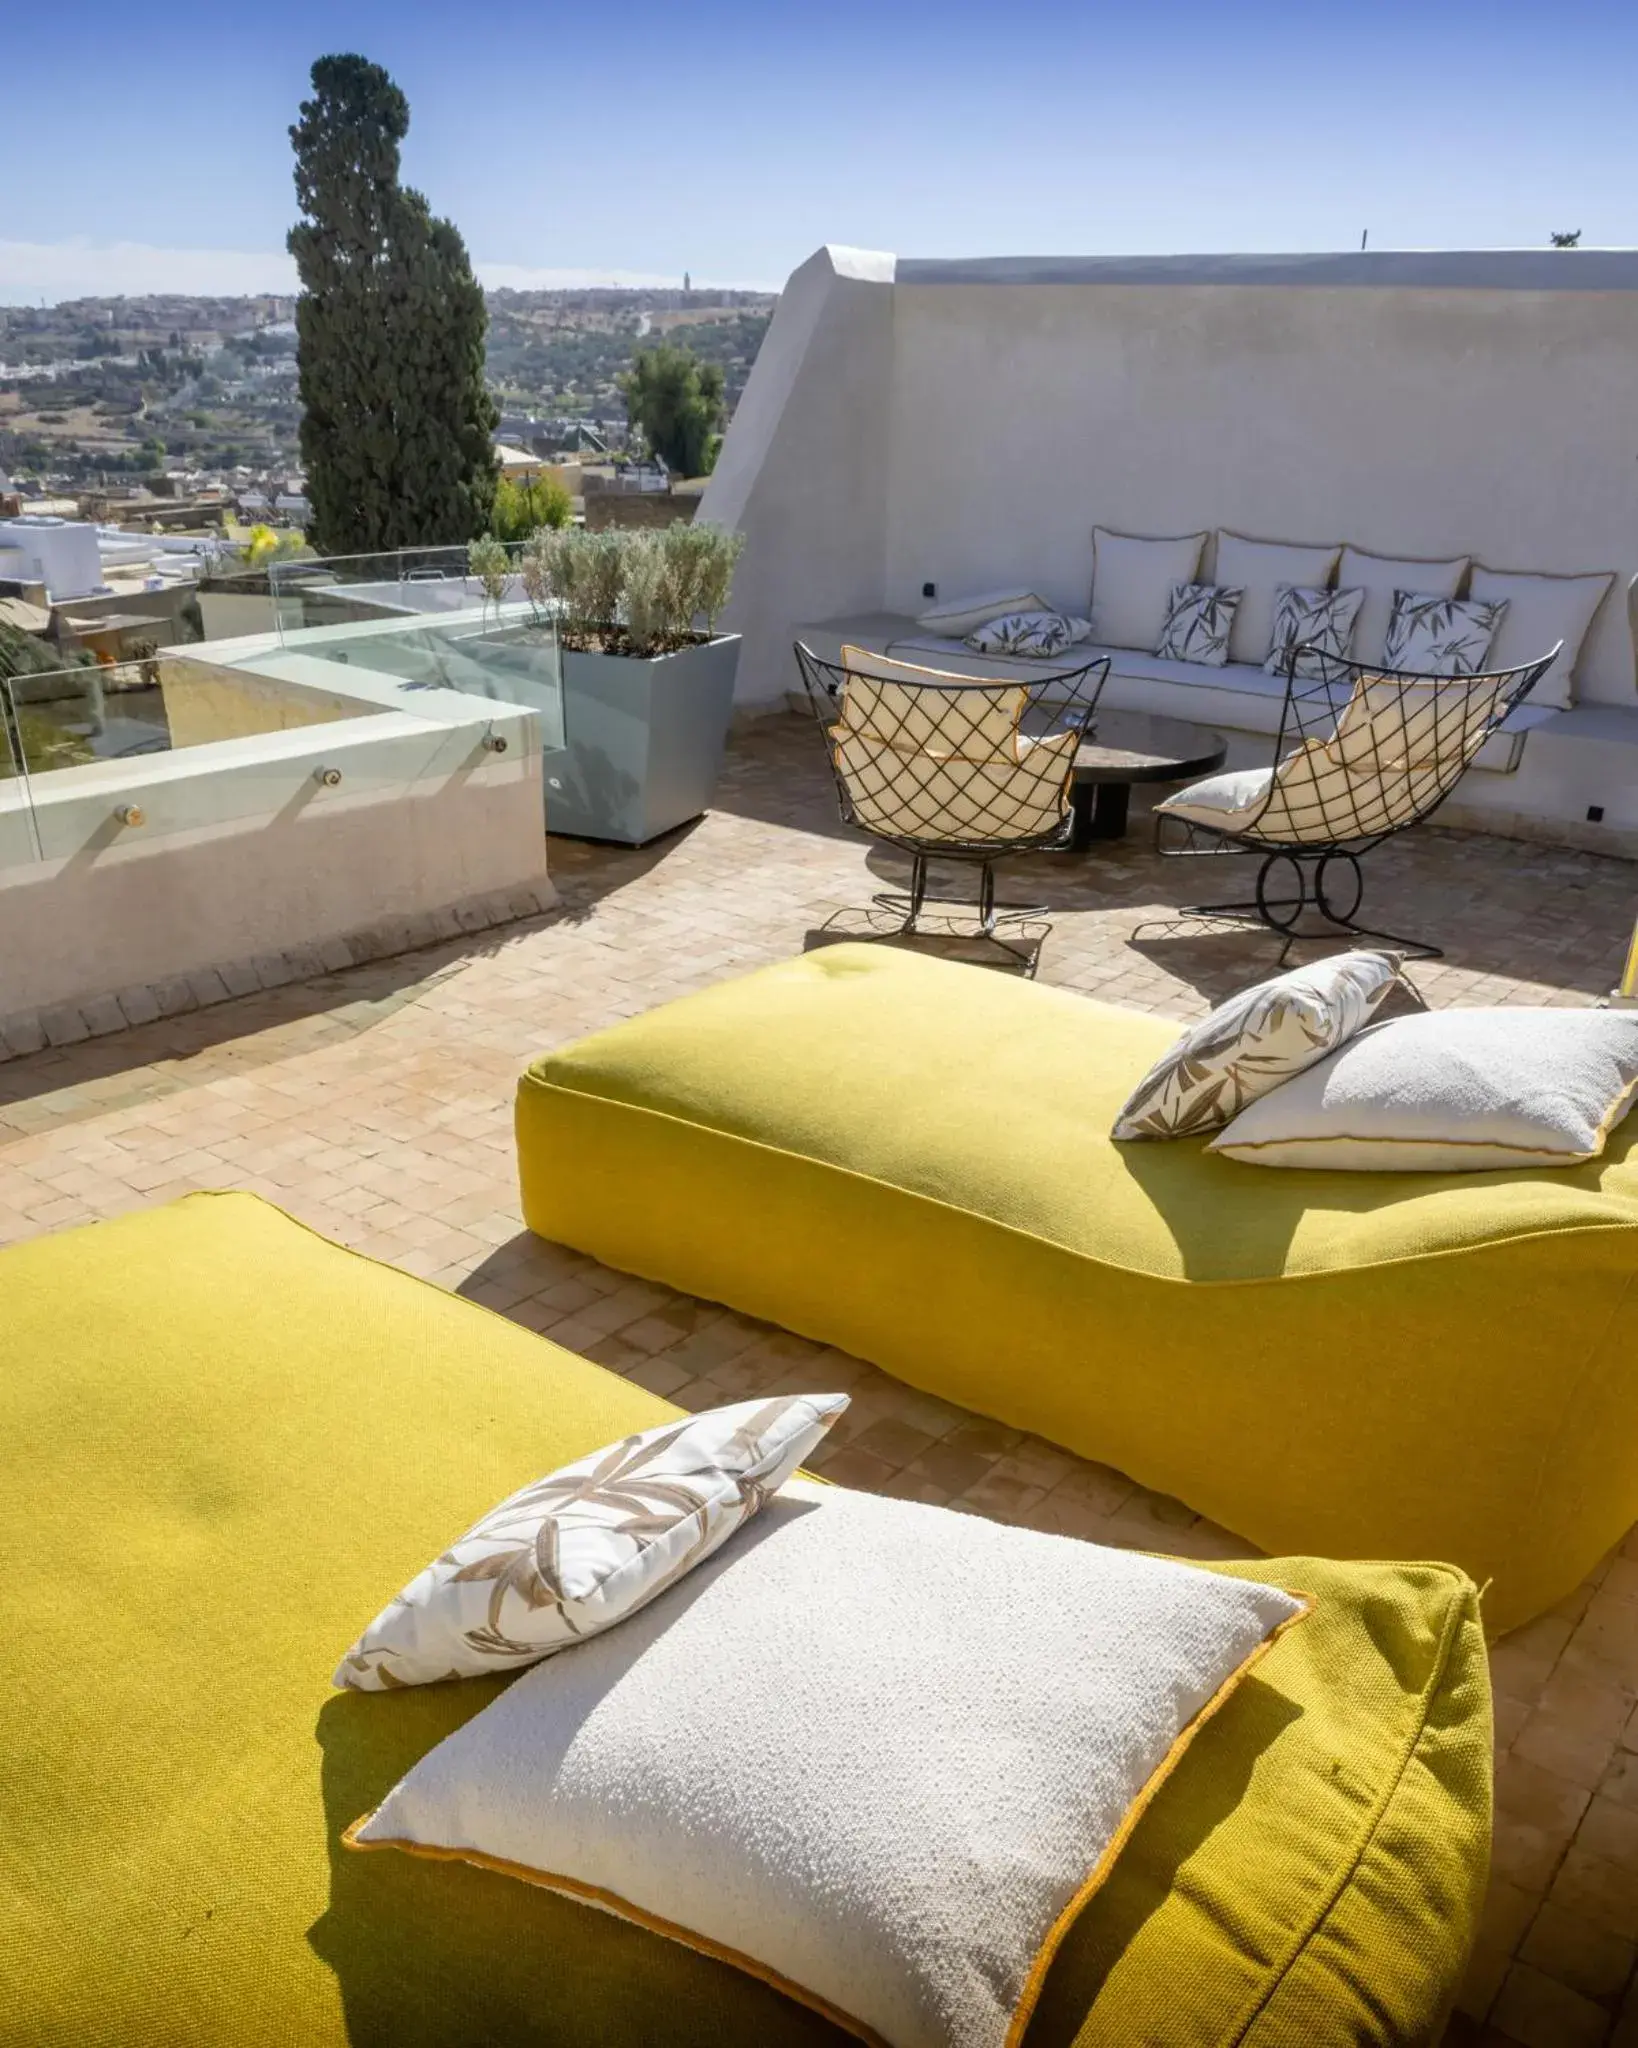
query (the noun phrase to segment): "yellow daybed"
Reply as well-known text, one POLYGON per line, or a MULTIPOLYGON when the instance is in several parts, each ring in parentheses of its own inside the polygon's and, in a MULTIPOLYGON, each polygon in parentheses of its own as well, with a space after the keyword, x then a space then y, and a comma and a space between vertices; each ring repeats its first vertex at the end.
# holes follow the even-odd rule
MULTIPOLYGON (((382 1695, 331 1692, 328 1673, 364 1619, 478 1513, 529 1477, 674 1410, 498 1317, 330 1246, 250 1196, 203 1197, 0 1252, 0 1538, 5 1602, 0 1644, 0 2038, 38 2048, 655 2048, 837 2048, 844 2036, 752 1977, 589 1908, 468 1865, 349 1853, 339 1838, 428 1747, 491 1699, 502 1681, 473 1680, 382 1695)), ((1472 1586, 1446 1566, 1344 1566, 1306 1559, 1235 1567, 1316 1593, 1316 1615, 1280 1641, 1189 1748, 1055 1962, 1028 2048, 1243 2043, 1252 2048, 1393 2048, 1434 2039, 1474 1923, 1488 1846, 1490 1703, 1472 1586)))
POLYGON ((1638 1118, 1617 1131, 1604 1159, 1570 1170, 1438 1176, 1275 1171, 1208 1156, 1201 1140, 1115 1145, 1108 1133, 1122 1100, 1180 1027, 1048 988, 890 948, 841 944, 671 1003, 536 1061, 521 1079, 516 1118, 524 1213, 532 1229, 627 1269, 841 1347, 922 1388, 1120 1468, 1273 1552, 1449 1558, 1490 1588, 1485 1613, 1493 1629, 1515 1626, 1568 1593, 1638 1518, 1638 1118))

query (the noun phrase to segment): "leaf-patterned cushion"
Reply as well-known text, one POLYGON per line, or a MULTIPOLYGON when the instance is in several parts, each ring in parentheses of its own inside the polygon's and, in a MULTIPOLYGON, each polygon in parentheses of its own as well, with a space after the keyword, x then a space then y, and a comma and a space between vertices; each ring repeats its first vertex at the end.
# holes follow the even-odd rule
POLYGON ((1091 636, 1091 622, 1045 610, 1016 611, 983 623, 966 636, 965 645, 977 652, 1027 658, 1044 659, 1064 652, 1091 636))
POLYGON ((639 1609, 716 1550, 790 1477, 848 1405, 847 1395, 769 1397, 687 1416, 622 1440, 524 1487, 491 1510, 396 1596, 347 1652, 333 1677, 336 1686, 375 1690, 516 1670, 610 1627, 639 1609))
POLYGON ((1155 652, 1159 657, 1221 668, 1226 662, 1235 611, 1244 593, 1240 588, 1200 583, 1174 585, 1155 652))
POLYGON ((1483 673, 1494 639, 1508 608, 1508 601, 1442 598, 1401 590, 1395 592, 1394 608, 1385 642, 1385 667, 1420 674, 1462 676, 1483 673))
POLYGON ((1294 664, 1298 678, 1325 680, 1329 672, 1322 657, 1345 658, 1349 653, 1355 623, 1366 594, 1362 589, 1337 590, 1281 585, 1277 591, 1271 647, 1263 668, 1270 674, 1285 675, 1292 646, 1317 649, 1317 653, 1301 653, 1294 664))
POLYGON ((1363 950, 1340 954, 1290 971, 1238 993, 1184 1033, 1137 1086, 1121 1110, 1111 1133, 1118 1140, 1174 1138, 1220 1129, 1234 1119, 1244 1107, 1338 1049, 1367 1025, 1400 976, 1401 954, 1363 950))

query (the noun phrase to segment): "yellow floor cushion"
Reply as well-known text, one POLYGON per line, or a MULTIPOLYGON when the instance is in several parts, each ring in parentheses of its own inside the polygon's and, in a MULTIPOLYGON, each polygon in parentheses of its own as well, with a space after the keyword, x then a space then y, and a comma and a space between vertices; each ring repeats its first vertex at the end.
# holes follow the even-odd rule
MULTIPOLYGON (((529 2048, 837 2048, 832 2027, 746 1975, 593 1910, 471 1866, 351 1853, 338 1838, 431 1745, 496 1695, 496 1679, 373 1695, 330 1691, 331 1667, 362 1621, 474 1516, 530 1476, 674 1411, 649 1395, 487 1312, 328 1245, 251 1196, 203 1197, 0 1252, 0 1541, 6 1596, 0 1644, 0 2037, 39 2048, 342 2048, 529 2048)), ((1314 1592, 1316 1615, 1281 1641, 1200 1734, 1059 1955, 1029 2044, 1248 2043, 1254 2048, 1348 2048, 1431 2039, 1472 1931, 1488 1839, 1489 1692, 1471 1585, 1450 1569, 1292 1561, 1243 1568, 1314 1592)))
POLYGON ((534 1063, 520 1082, 516 1122, 524 1211, 531 1228, 609 1262, 847 1349, 922 1388, 1110 1464, 1274 1552, 1446 1558, 1488 1582, 1487 1623, 1507 1629, 1566 1595, 1638 1515, 1638 1114, 1614 1134, 1604 1159, 1566 1170, 1444 1175, 1274 1171, 1206 1155, 1202 1139, 1116 1145, 1108 1134, 1122 1100, 1181 1027, 1067 993, 885 947, 841 945, 720 985, 615 1026, 534 1063))

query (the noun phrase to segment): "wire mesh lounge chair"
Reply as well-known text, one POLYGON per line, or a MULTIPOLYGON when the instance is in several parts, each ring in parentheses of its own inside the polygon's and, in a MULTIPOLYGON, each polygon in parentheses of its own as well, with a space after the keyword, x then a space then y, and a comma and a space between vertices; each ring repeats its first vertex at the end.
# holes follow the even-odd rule
POLYGON ((1364 926, 1357 919, 1364 892, 1363 857, 1390 837, 1427 819, 1449 795, 1482 746, 1548 669, 1559 649, 1514 670, 1459 676, 1390 671, 1300 645, 1291 651, 1280 731, 1269 768, 1230 771, 1190 786, 1156 806, 1156 850, 1170 856, 1256 855, 1261 862, 1251 900, 1186 906, 1183 917, 1258 923, 1285 937, 1281 959, 1298 938, 1342 936, 1383 940, 1420 959, 1443 957, 1439 946, 1364 926), (1318 916, 1319 929, 1303 922, 1309 911, 1318 916))
POLYGON ((868 836, 911 854, 909 891, 884 891, 872 900, 905 934, 921 929, 924 914, 972 913, 978 934, 1033 971, 1034 949, 1008 943, 1000 928, 1041 923, 1046 906, 998 904, 993 866, 1007 854, 1067 848, 1073 827, 1072 782, 1075 759, 1109 670, 1108 656, 1037 680, 974 678, 931 669, 848 646, 833 663, 797 642, 796 653, 808 698, 824 737, 843 819, 868 836), (978 865, 976 898, 929 895, 929 865, 938 859, 978 865))

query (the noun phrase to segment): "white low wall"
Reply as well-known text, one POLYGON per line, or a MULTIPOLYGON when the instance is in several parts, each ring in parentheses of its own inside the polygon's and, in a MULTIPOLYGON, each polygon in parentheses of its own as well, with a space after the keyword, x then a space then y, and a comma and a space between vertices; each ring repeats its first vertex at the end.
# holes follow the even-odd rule
POLYGON ((67 1005, 235 961, 307 948, 390 918, 404 918, 546 879, 538 767, 520 763, 348 804, 336 803, 142 843, 137 833, 87 859, 9 868, 0 874, 0 1016, 67 1005))
POLYGON ((796 680, 791 646, 797 621, 881 608, 888 548, 886 466, 893 387, 893 259, 864 252, 824 248, 788 280, 696 516, 741 531, 747 537, 723 629, 743 635, 735 701, 751 707, 779 701, 796 680))
MULTIPOLYGON (((1055 603, 1083 610, 1089 593, 1093 524, 1148 534, 1229 528, 1256 536, 1424 556, 1468 554, 1496 568, 1618 572, 1622 591, 1638 572, 1638 468, 1627 423, 1638 413, 1638 254, 1602 251, 1282 258, 924 262, 839 249, 821 251, 793 275, 751 378, 699 516, 743 527, 749 539, 726 624, 744 633, 741 698, 778 699, 794 680, 787 647, 797 624, 845 612, 916 612, 928 581, 945 597, 1021 578, 1055 603)), ((1633 634, 1624 601, 1610 600, 1596 623, 1581 664, 1581 699, 1635 708, 1633 634)))
MULTIPOLYGON (((1151 285, 897 285, 885 596, 889 610, 918 610, 924 580, 955 593, 1019 575, 1040 577, 1080 609, 1089 594, 1091 525, 1162 534, 1217 529, 1415 557, 1467 555, 1496 569, 1620 572, 1623 588, 1638 571, 1638 469, 1631 437, 1616 425, 1638 411, 1638 292, 1166 283, 1151 285)), ((1584 700, 1635 705, 1633 634, 1622 603, 1605 603, 1579 667, 1584 700)))
MULTIPOLYGON (((78 1004, 207 969, 300 949, 308 955, 335 938, 516 891, 535 905, 549 899, 537 718, 525 710, 428 690, 415 694, 420 716, 361 703, 352 719, 78 767, 0 785, 0 1019, 78 1004)), ((383 699, 395 688, 391 678, 369 678, 383 699)))

